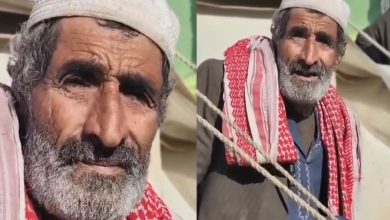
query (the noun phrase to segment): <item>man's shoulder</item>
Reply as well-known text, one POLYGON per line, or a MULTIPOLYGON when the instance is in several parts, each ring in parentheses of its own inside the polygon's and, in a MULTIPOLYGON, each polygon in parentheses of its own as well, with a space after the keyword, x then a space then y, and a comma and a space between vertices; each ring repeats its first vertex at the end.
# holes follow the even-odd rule
POLYGON ((207 73, 211 72, 214 73, 222 73, 223 75, 224 65, 224 60, 214 59, 207 59, 199 65, 198 70, 198 74, 207 73))
POLYGON ((223 78, 224 72, 224 61, 222 60, 213 59, 209 59, 200 64, 197 70, 197 82, 198 88, 202 89, 202 85, 217 85, 221 83, 223 78))

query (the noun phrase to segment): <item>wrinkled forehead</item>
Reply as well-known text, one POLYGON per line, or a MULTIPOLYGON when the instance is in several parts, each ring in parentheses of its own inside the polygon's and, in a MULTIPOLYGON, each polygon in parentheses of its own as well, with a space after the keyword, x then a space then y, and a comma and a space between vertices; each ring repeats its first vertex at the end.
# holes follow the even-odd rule
POLYGON ((333 19, 325 14, 322 13, 315 10, 304 8, 291 8, 290 15, 287 24, 280 24, 282 25, 286 25, 288 30, 294 27, 301 27, 307 29, 308 32, 318 32, 320 31, 326 33, 331 36, 337 37, 337 32, 339 24, 333 19))
POLYGON ((180 26, 176 17, 165 0, 117 0, 113 1, 91 0, 36 0, 26 25, 27 29, 42 21, 53 18, 77 16, 86 16, 90 17, 110 20, 131 26, 150 38, 163 50, 171 64, 174 54, 174 49, 178 38, 180 26))
MULTIPOLYGON (((58 25, 57 29, 59 34, 60 35, 64 33, 72 33, 75 35, 80 35, 80 37, 88 37, 88 35, 95 37, 111 35, 112 39, 116 40, 125 39, 143 38, 161 50, 161 53, 164 53, 158 45, 149 37, 138 30, 134 28, 115 21, 101 19, 97 18, 81 16, 73 16, 71 17, 64 17, 58 18, 58 25)), ((71 39, 78 39, 74 35, 71 39)))
POLYGON ((58 73, 71 69, 75 72, 95 72, 105 76, 125 76, 131 74, 135 74, 142 75, 158 86, 162 76, 161 71, 162 71, 163 53, 159 47, 149 38, 137 32, 133 33, 136 30, 124 29, 117 29, 116 24, 106 24, 101 20, 85 17, 72 17, 59 20, 57 41, 50 65, 58 73))
MULTIPOLYGON (((119 51, 125 54, 130 54, 136 51, 140 53, 146 53, 152 51, 154 56, 150 56, 150 60, 155 60, 156 57, 159 60, 165 59, 165 54, 159 46, 152 39, 135 29, 126 25, 113 21, 87 17, 73 16, 75 17, 68 17, 60 18, 57 27, 57 48, 60 43, 66 43, 67 46, 72 45, 73 48, 95 48, 99 49, 106 48, 111 48, 117 52, 119 51)), ((114 53, 116 52, 108 50, 105 52, 114 53)))

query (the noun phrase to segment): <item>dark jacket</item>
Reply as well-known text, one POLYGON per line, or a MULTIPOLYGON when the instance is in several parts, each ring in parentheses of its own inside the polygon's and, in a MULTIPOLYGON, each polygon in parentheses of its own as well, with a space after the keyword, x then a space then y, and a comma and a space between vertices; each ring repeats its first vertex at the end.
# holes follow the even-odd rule
MULTIPOLYGON (((267 179, 251 167, 243 167, 235 165, 228 165, 226 161, 224 144, 210 132, 198 123, 197 132, 197 143, 198 155, 197 168, 198 190, 198 219, 203 220, 219 220, 217 219, 232 220, 248 219, 281 220, 287 218, 287 214, 286 197, 267 179)), ((197 84, 198 90, 204 94, 221 110, 223 106, 222 92, 223 94, 223 76, 224 74, 223 61, 217 60, 208 60, 199 66, 197 76, 197 84)), ((197 107, 197 112, 208 121, 221 131, 222 120, 198 98, 197 107)), ((269 166, 269 171, 287 185, 287 180, 269 166)))

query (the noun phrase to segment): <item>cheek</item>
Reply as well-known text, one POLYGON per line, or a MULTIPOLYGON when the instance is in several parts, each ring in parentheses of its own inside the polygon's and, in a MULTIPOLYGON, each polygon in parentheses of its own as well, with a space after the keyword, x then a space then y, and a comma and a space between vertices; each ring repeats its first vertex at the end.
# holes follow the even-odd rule
POLYGON ((294 43, 288 40, 283 40, 279 43, 278 50, 278 57, 282 59, 285 62, 289 63, 293 60, 299 55, 300 50, 300 46, 296 42, 294 43))
POLYGON ((336 51, 332 50, 334 51, 328 51, 323 53, 322 57, 324 58, 322 59, 326 67, 326 69, 330 69, 334 67, 338 64, 338 60, 339 58, 336 51))
POLYGON ((40 125, 43 125, 47 127, 52 131, 56 137, 57 141, 61 142, 66 140, 70 137, 77 136, 81 133, 82 125, 85 120, 87 109, 88 111, 88 102, 76 101, 68 97, 56 89, 52 88, 43 88, 42 86, 38 86, 33 92, 32 100, 34 117, 40 125))
POLYGON ((157 131, 159 127, 158 124, 157 114, 155 111, 151 111, 147 113, 141 114, 135 114, 131 111, 127 111, 126 117, 127 119, 127 123, 129 123, 131 132, 131 136, 132 134, 134 139, 141 149, 143 155, 144 154, 151 149, 150 148, 150 147, 153 141, 157 131))
MULTIPOLYGON (((92 112, 100 107, 95 103, 98 103, 94 94, 90 94, 86 97, 82 99, 78 99, 70 95, 53 88, 44 88, 40 86, 34 89, 32 98, 33 104, 33 109, 34 117, 39 124, 46 126, 52 131, 58 143, 62 143, 71 137, 81 138, 80 137, 83 132, 83 129, 88 118, 92 112)), ((121 123, 126 123, 129 129, 125 135, 139 146, 139 153, 144 156, 149 150, 158 129, 158 116, 157 111, 149 109, 150 110, 142 110, 143 108, 138 105, 126 105, 126 107, 123 106, 124 114, 121 123)), ((104 123, 100 125, 104 126, 104 123)))

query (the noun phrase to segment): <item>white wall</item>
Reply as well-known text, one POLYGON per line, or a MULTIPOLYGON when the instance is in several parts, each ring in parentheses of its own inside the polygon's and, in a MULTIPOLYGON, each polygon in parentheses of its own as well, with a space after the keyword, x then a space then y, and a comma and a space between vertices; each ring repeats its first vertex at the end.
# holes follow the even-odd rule
MULTIPOLYGON (((258 16, 242 16, 235 14, 224 13, 220 10, 206 9, 203 7, 198 7, 197 20, 197 61, 198 65, 208 58, 212 58, 223 59, 223 54, 225 50, 239 40, 248 37, 255 35, 261 35, 270 36, 271 15, 270 12, 258 12, 258 16)), ((253 15, 253 12, 249 13, 253 15)))

